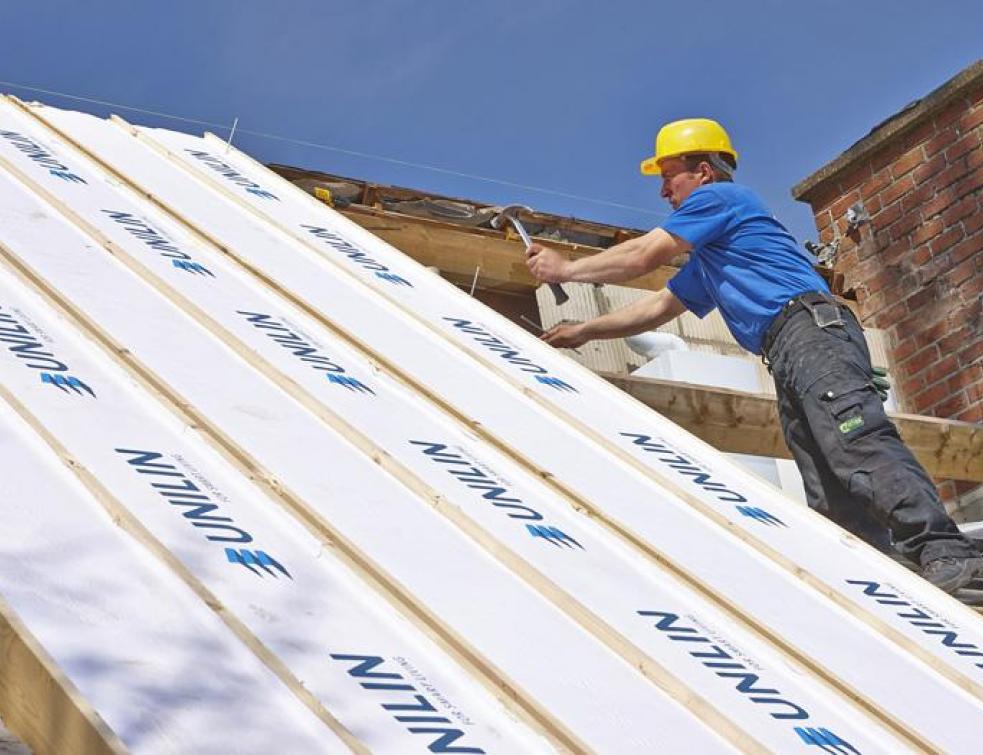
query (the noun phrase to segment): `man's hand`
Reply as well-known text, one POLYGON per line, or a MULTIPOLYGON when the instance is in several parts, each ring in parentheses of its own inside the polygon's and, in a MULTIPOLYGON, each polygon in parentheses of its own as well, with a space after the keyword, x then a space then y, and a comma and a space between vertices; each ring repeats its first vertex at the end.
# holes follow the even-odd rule
POLYGON ((557 251, 535 243, 526 249, 527 264, 532 275, 539 281, 547 283, 561 283, 569 280, 571 262, 557 251))
POLYGON ((540 338, 550 345, 556 348, 576 348, 591 340, 584 335, 584 323, 566 323, 557 325, 543 333, 540 338))

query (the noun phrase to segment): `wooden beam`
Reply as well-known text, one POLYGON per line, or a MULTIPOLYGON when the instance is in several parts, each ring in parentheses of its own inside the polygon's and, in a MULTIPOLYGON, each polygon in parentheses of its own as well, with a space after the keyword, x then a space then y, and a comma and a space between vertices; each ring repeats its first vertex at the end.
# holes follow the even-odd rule
MULTIPOLYGON (((779 425, 776 400, 770 396, 678 382, 601 373, 606 380, 722 451, 791 459, 779 425)), ((983 425, 909 414, 889 414, 902 437, 932 477, 983 482, 983 425)))
MULTIPOLYGON (((470 287, 476 267, 480 266, 479 287, 490 290, 517 293, 531 293, 539 286, 529 273, 524 261, 524 246, 517 237, 508 238, 504 232, 471 227, 359 205, 351 205, 338 209, 344 215, 394 246, 422 264, 438 268, 447 279, 456 284, 470 287)), ((660 290, 678 269, 666 266, 624 285, 641 289, 660 290)), ((600 252, 599 248, 543 238, 544 243, 566 254, 573 260, 600 252)))
MULTIPOLYGON (((320 185, 346 185, 357 190, 359 198, 356 204, 383 208, 383 202, 396 203, 423 200, 438 200, 470 206, 477 211, 486 211, 497 206, 470 198, 466 198, 437 193, 429 190, 409 188, 373 183, 361 179, 272 163, 266 167, 309 193, 313 194, 313 187, 320 185)), ((626 228, 588 220, 536 211, 524 212, 521 217, 528 218, 531 223, 544 224, 551 229, 562 233, 595 235, 609 240, 605 246, 644 234, 646 230, 626 228)))
MULTIPOLYGON (((539 286, 529 273, 524 261, 524 248, 516 234, 463 225, 360 205, 353 204, 337 210, 347 217, 422 264, 437 268, 445 278, 456 285, 470 289, 476 268, 480 267, 478 288, 497 292, 531 294, 539 286)), ((662 266, 650 273, 620 285, 630 288, 654 291, 662 289, 679 268, 674 266, 662 266)), ((604 250, 596 247, 543 238, 543 243, 564 253, 572 260, 592 255, 604 250)), ((860 318, 856 301, 844 298, 843 302, 860 318)), ((828 278, 828 272, 821 268, 814 268, 828 278)))
POLYGON ((6 603, 0 599, 0 714, 11 732, 27 744, 36 755, 57 755, 61 753, 85 753, 95 755, 122 755, 128 751, 122 742, 99 716, 6 603))

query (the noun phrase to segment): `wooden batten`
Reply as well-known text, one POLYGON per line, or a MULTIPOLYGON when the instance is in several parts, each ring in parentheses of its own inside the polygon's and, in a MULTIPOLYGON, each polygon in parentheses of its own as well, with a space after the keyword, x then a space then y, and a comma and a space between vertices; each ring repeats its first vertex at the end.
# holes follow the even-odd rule
MULTIPOLYGON (((779 424, 776 400, 770 396, 679 382, 602 373, 606 380, 722 451, 791 459, 779 424)), ((890 414, 891 418, 906 442, 931 476, 983 483, 983 427, 971 423, 907 414, 890 414)))

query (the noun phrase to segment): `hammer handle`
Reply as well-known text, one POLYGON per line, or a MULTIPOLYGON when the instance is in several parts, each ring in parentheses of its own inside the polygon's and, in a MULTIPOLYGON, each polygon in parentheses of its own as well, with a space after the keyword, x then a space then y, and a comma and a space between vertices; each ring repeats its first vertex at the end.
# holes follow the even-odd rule
POLYGON ((555 298, 556 303, 558 306, 563 304, 569 300, 569 296, 559 283, 549 283, 548 285, 555 298))
MULTIPOLYGON (((569 296, 559 283, 549 283, 548 285, 553 295, 558 306, 563 304, 569 300, 569 296)), ((521 222, 517 218, 511 217, 510 219, 525 245, 527 249, 532 245, 531 238, 521 222)))
POLYGON ((532 244, 531 238, 521 222, 516 217, 510 217, 513 226, 520 236, 527 250, 532 244))

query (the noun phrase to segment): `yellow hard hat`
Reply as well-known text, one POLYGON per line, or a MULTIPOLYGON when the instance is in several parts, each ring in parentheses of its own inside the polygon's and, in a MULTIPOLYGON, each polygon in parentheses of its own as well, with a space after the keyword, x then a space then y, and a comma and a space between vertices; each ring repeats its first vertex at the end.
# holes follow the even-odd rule
POLYGON ((655 144, 655 155, 641 162, 641 172, 645 175, 661 175, 660 163, 663 159, 693 153, 723 153, 731 156, 736 164, 738 156, 731 144, 728 134, 718 122, 709 119, 695 118, 675 121, 662 127, 657 134, 655 144))

